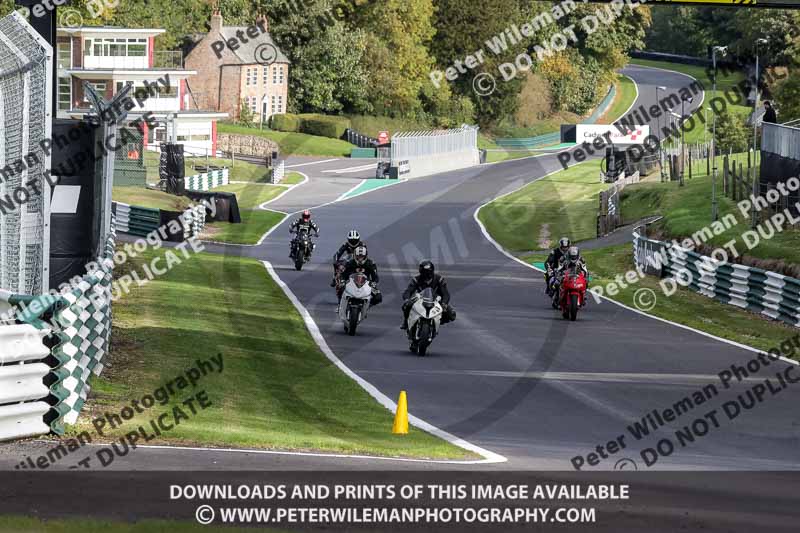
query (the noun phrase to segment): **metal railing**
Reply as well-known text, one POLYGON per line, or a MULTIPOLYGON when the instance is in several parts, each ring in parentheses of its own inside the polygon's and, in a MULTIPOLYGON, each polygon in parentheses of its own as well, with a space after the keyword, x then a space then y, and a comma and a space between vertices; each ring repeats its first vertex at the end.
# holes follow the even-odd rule
POLYGON ((477 140, 478 128, 466 125, 457 129, 405 132, 396 133, 392 138, 391 155, 392 161, 450 153, 463 152, 470 150, 477 150, 477 140))
POLYGON ((764 123, 762 127, 762 135, 761 150, 787 158, 795 160, 800 160, 800 128, 768 123, 764 123))

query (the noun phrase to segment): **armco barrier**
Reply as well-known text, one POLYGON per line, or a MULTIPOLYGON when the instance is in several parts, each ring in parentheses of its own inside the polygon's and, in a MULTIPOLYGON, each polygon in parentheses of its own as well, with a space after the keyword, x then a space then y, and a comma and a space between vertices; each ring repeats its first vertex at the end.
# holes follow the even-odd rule
POLYGON ((652 268, 653 253, 647 254, 645 250, 653 250, 658 246, 662 267, 662 275, 666 277, 674 277, 680 284, 708 297, 800 328, 800 280, 776 273, 742 265, 721 262, 710 257, 701 255, 671 243, 648 239, 635 231, 633 235, 634 243, 634 256, 637 267, 652 268))
POLYGON ((139 236, 145 236, 159 228, 160 222, 160 211, 157 209, 145 208, 131 205, 120 202, 113 202, 112 209, 116 216, 116 230, 121 232, 139 236))
POLYGON ((212 170, 211 172, 198 174, 184 178, 185 184, 185 188, 189 190, 205 192, 217 187, 223 186, 229 183, 229 168, 224 168, 219 170, 212 170))
POLYGON ((50 349, 43 343, 50 330, 40 330, 29 324, 0 325, 0 368, 0 440, 38 435, 49 432, 50 428, 44 421, 44 417, 50 410, 50 405, 43 400, 47 398, 50 392, 44 381, 51 373, 50 366, 41 361, 50 355, 50 349))
POLYGON ((43 401, 38 402, 13 404, 9 405, 0 405, 0 441, 33 436, 45 434, 49 432, 50 428, 44 421, 45 416, 50 412, 51 408, 49 404, 43 401))

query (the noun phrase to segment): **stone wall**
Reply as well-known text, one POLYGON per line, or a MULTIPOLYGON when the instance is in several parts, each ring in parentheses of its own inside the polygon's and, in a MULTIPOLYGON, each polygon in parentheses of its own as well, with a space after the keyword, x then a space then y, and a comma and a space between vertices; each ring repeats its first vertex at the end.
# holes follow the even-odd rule
POLYGON ((227 134, 219 133, 217 139, 217 149, 226 152, 232 152, 236 154, 267 158, 274 151, 279 151, 279 147, 277 143, 269 139, 263 137, 257 136, 234 134, 227 134))

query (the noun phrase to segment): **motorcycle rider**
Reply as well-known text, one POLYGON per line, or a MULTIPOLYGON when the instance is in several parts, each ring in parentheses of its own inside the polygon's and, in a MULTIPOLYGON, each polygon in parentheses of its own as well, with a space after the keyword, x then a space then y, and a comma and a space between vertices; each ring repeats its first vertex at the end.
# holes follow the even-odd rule
MULTIPOLYGON (((342 275, 342 280, 347 280, 352 275, 358 273, 364 273, 373 289, 372 299, 370 303, 371 307, 377 305, 383 300, 380 291, 376 288, 379 281, 379 277, 376 264, 369 258, 367 248, 363 244, 354 250, 353 257, 346 265, 342 275)), ((341 299, 344 288, 342 285, 337 291, 337 296, 341 299)))
MULTIPOLYGON (((569 247, 566 255, 562 257, 560 264, 554 275, 556 279, 556 284, 560 285, 564 275, 567 271, 574 268, 576 270, 576 274, 579 272, 583 272, 587 280, 587 290, 589 274, 584 258, 580 254, 579 248, 575 246, 569 247)), ((557 291, 554 291, 553 301, 554 305, 557 305, 556 298, 557 291)))
POLYGON ((546 288, 546 294, 549 296, 553 296, 552 280, 555 272, 558 268, 561 262, 561 260, 567 253, 571 245, 571 240, 567 237, 562 237, 559 241, 559 246, 551 251, 545 262, 546 274, 545 272, 546 288))
MULTIPOLYGON (((306 209, 299 218, 296 219, 290 226, 289 230, 290 234, 299 232, 302 228, 309 232, 313 230, 316 237, 319 237, 319 226, 313 221, 310 210, 306 209)), ((293 239, 291 244, 290 253, 290 257, 292 257, 291 249, 293 251, 295 239, 293 239)), ((311 251, 312 253, 316 245, 311 240, 311 251)))
POLYGON ((407 322, 413 303, 411 299, 414 294, 422 291, 427 288, 431 288, 435 296, 440 296, 443 310, 442 317, 442 324, 454 321, 456 317, 456 312, 449 304, 450 296, 445 279, 440 275, 435 273, 435 266, 430 260, 424 260, 419 265, 419 275, 412 278, 408 286, 402 295, 404 302, 402 308, 404 318, 400 330, 407 330, 407 322))
POLYGON ((335 288, 336 284, 336 272, 338 263, 342 260, 343 256, 347 262, 353 258, 355 250, 360 246, 366 246, 366 244, 362 241, 359 232, 354 229, 348 233, 346 241, 342 244, 333 257, 333 264, 334 274, 330 286, 335 288))

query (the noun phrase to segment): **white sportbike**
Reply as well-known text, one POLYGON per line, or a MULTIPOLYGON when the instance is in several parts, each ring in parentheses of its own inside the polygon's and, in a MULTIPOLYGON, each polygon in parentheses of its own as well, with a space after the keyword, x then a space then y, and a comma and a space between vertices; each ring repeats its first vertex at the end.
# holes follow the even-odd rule
POLYGON ((338 314, 344 325, 344 331, 350 335, 355 335, 358 324, 365 319, 369 310, 373 292, 373 288, 369 282, 367 276, 362 273, 357 273, 351 275, 345 285, 339 304, 338 314))
POLYGON ((434 297, 432 288, 426 288, 420 293, 415 293, 412 297, 412 303, 407 322, 407 333, 410 344, 410 351, 421 356, 425 355, 429 346, 438 333, 443 313, 440 296, 434 297))

